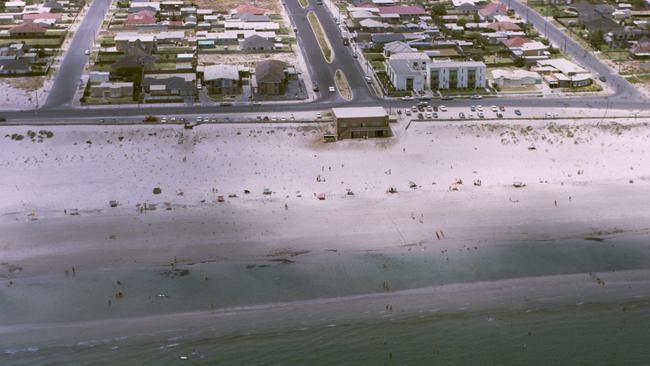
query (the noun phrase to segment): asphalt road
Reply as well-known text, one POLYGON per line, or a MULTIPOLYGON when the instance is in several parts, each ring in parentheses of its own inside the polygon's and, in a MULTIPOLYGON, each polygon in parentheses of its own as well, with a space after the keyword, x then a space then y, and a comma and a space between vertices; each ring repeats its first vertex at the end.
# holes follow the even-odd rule
POLYGON ((102 23, 110 4, 110 0, 93 0, 84 18, 75 33, 72 41, 56 73, 52 88, 42 109, 47 109, 59 107, 69 107, 73 100, 84 68, 88 60, 85 50, 91 48, 95 41, 96 34, 102 23))
MULTIPOLYGON (((46 123, 50 120, 61 120, 67 118, 96 120, 101 119, 110 120, 117 117, 155 115, 165 116, 198 115, 206 116, 218 113, 283 113, 324 110, 342 106, 364 106, 379 105, 389 108, 402 108, 414 105, 414 101, 386 100, 374 97, 365 81, 363 71, 352 55, 350 48, 343 45, 338 28, 325 6, 315 4, 315 0, 310 0, 309 9, 303 9, 296 0, 285 0, 286 7, 294 27, 298 29, 297 35, 298 45, 303 53, 313 81, 319 84, 321 91, 320 98, 312 102, 284 103, 280 104, 219 106, 161 106, 155 105, 144 107, 128 106, 93 108, 63 108, 61 103, 55 109, 56 102, 41 110, 0 112, 2 116, 10 120, 34 123, 46 123), (335 53, 335 57, 332 63, 327 63, 324 58, 307 20, 306 15, 309 10, 315 11, 329 39, 335 53), (337 68, 343 69, 354 92, 354 100, 350 102, 344 100, 336 93, 328 93, 327 88, 334 84, 333 75, 337 68)), ((614 95, 606 96, 524 98, 515 96, 485 99, 480 103, 503 105, 507 107, 580 108, 584 109, 599 108, 619 109, 633 111, 650 111, 650 103, 630 84, 595 57, 587 52, 550 23, 546 25, 546 33, 553 42, 563 45, 565 38, 567 43, 567 53, 579 59, 582 65, 608 78, 608 82, 615 91, 614 95)), ((448 106, 468 106, 478 102, 466 99, 435 101, 448 106)), ((533 24, 543 30, 545 20, 529 10, 528 15, 533 24)), ((92 43, 92 33, 72 42, 87 44, 92 43)), ((511 0, 511 6, 525 16, 525 6, 511 0)), ((78 49, 83 54, 84 47, 78 49)), ((59 96, 49 96, 58 100, 59 96)))

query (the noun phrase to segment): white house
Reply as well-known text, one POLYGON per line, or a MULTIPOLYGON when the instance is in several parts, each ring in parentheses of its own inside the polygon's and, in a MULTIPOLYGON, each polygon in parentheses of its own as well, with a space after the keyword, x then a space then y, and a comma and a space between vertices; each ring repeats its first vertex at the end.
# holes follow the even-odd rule
POLYGON ((499 69, 492 71, 493 83, 502 88, 505 87, 520 87, 524 86, 541 84, 543 78, 538 73, 521 69, 511 70, 499 69))
POLYGON ((432 61, 427 66, 427 76, 428 84, 433 90, 442 89, 451 89, 484 88, 486 85, 486 66, 483 62, 469 61, 432 61))

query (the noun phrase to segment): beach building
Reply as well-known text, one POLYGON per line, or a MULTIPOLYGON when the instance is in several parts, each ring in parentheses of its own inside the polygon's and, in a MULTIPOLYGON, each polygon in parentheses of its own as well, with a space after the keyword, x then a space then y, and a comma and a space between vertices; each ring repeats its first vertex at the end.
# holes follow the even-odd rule
POLYGON ((377 106, 375 107, 360 107, 338 108, 333 108, 332 111, 335 121, 337 134, 338 139, 355 138, 389 137, 391 133, 388 114, 383 107, 377 106))

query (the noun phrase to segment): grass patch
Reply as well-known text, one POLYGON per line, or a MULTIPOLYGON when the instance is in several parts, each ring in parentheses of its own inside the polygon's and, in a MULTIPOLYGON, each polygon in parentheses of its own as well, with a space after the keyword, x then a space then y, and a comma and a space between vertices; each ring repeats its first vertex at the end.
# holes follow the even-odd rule
POLYGON ((349 101, 353 100, 353 94, 344 73, 338 68, 335 73, 335 83, 340 94, 343 98, 349 101))
POLYGON ((599 83, 593 82, 593 83, 587 86, 574 88, 562 88, 563 93, 564 92, 572 93, 589 92, 598 92, 603 90, 599 83))
POLYGON ((329 45, 329 42, 316 15, 312 10, 308 14, 308 20, 315 36, 323 54, 327 62, 330 63, 333 57, 333 53, 329 45))
POLYGON ((302 8, 307 8, 309 5, 309 0, 298 0, 299 3, 302 8))
POLYGON ((647 74, 638 74, 627 76, 624 78, 627 80, 631 83, 645 83, 650 82, 650 73, 645 73, 647 74))

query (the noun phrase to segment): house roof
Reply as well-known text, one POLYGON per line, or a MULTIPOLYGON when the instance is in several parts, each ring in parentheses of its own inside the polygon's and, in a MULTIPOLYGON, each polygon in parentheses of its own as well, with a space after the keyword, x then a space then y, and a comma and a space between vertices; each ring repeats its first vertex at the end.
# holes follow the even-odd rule
POLYGON ((271 21, 270 17, 266 15, 255 14, 251 13, 241 13, 243 14, 238 14, 237 13, 236 18, 243 22, 267 22, 271 21))
POLYGON ((513 23, 509 22, 493 22, 488 25, 487 28, 492 29, 496 31, 517 31, 522 29, 517 25, 513 23))
POLYGON ((19 33, 24 33, 43 34, 46 32, 46 28, 43 27, 37 24, 31 22, 27 22, 18 25, 8 30, 10 34, 19 33))
POLYGON ((646 54, 650 53, 650 40, 645 39, 647 40, 641 40, 636 43, 630 50, 631 53, 636 54, 646 54))
POLYGON ((250 49, 271 48, 275 45, 271 41, 259 35, 255 34, 243 39, 240 43, 240 48, 245 49, 250 49))
POLYGON ((127 19, 125 23, 129 25, 148 24, 156 24, 155 12, 148 10, 140 10, 140 11, 133 13, 128 14, 127 19))
POLYGON ((26 59, 20 58, 19 59, 7 60, 7 62, 2 64, 0 68, 0 72, 6 73, 9 72, 14 72, 21 71, 25 72, 29 71, 31 67, 30 65, 30 61, 26 59))
POLYGON ((284 62, 277 60, 264 60, 256 63, 255 69, 256 79, 258 83, 264 82, 269 83, 281 83, 285 76, 284 70, 286 65, 284 62))
POLYGON ((377 43, 385 43, 402 40, 406 39, 406 36, 402 33, 377 33, 371 35, 372 42, 377 43))
POLYGON ((206 66, 203 69, 204 81, 208 81, 222 79, 235 80, 239 80, 239 75, 238 66, 233 65, 221 64, 206 66))
POLYGON ((394 41, 392 42, 386 43, 384 46, 384 50, 393 54, 395 53, 399 53, 414 52, 414 49, 404 42, 400 41, 394 41))
POLYGON ((374 19, 371 19, 367 18, 369 19, 364 19, 359 22, 360 27, 373 28, 383 28, 387 26, 387 25, 381 22, 374 19))
POLYGON ((536 72, 519 69, 513 70, 497 69, 492 71, 492 75, 494 79, 502 78, 510 80, 521 80, 527 78, 541 79, 541 76, 536 72))
POLYGON ((479 10, 479 12, 481 16, 486 17, 492 16, 495 14, 503 14, 507 13, 508 9, 508 7, 504 4, 492 2, 486 5, 486 6, 479 10))
POLYGON ((423 15, 427 14, 424 8, 418 5, 401 5, 399 6, 383 6, 378 8, 380 14, 397 14, 401 16, 408 15, 423 15))
POLYGON ((522 37, 514 37, 503 41, 503 43, 506 47, 511 48, 515 47, 518 48, 522 46, 526 43, 530 42, 530 40, 522 37))
POLYGON ((50 19, 61 19, 63 14, 59 13, 29 13, 23 15, 23 19, 25 22, 37 20, 50 19))
POLYGON ((239 14, 246 14, 263 15, 268 12, 268 10, 263 8, 248 4, 242 4, 237 7, 234 11, 234 13, 239 14))

